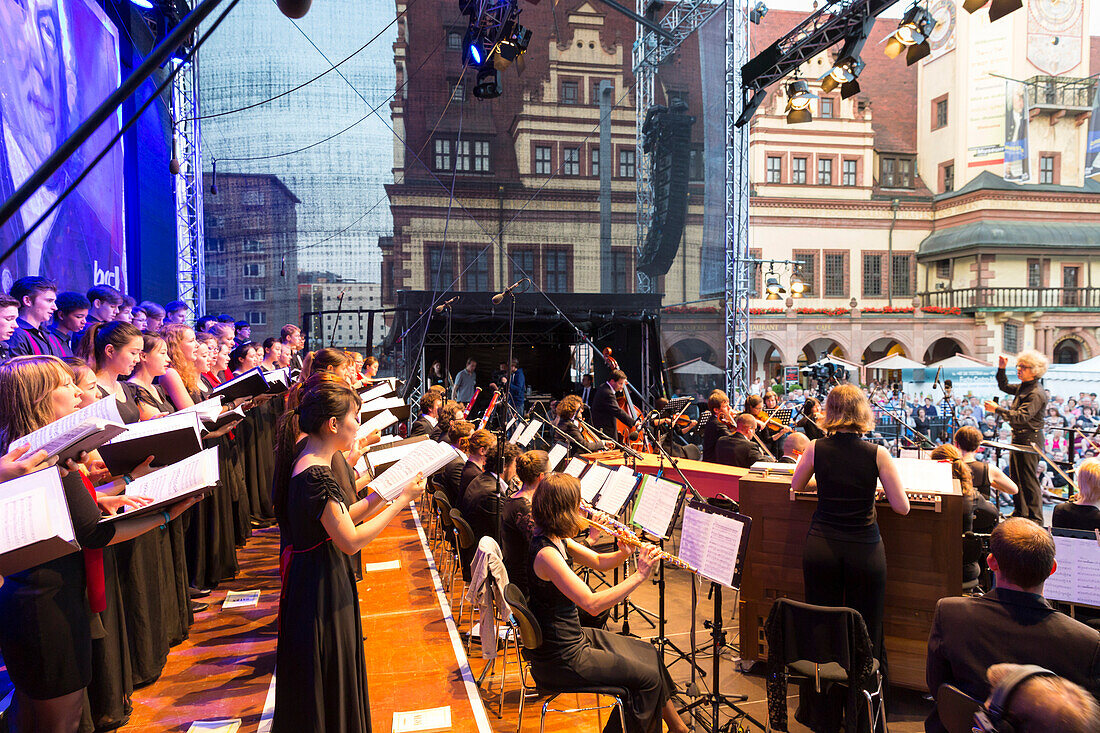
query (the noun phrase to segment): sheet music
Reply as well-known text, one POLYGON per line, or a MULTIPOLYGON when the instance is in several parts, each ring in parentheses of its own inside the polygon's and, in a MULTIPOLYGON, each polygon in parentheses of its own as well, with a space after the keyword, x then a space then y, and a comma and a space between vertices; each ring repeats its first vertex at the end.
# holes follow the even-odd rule
POLYGON ((456 451, 449 445, 428 440, 415 444, 410 452, 367 485, 389 502, 398 497, 403 489, 414 480, 419 473, 426 478, 440 469, 456 457, 456 451))
POLYGON ((531 441, 544 425, 543 422, 537 419, 532 419, 531 421, 519 436, 518 439, 513 439, 519 446, 527 447, 531 441))
POLYGON ((216 396, 189 407, 179 410, 172 415, 192 413, 196 413, 203 422, 216 422, 221 414, 222 410, 222 402, 220 396, 216 396))
POLYGON ((282 384, 284 387, 289 388, 290 382, 289 368, 281 368, 267 372, 261 371, 267 384, 278 383, 282 384))
POLYGON ((37 450, 42 448, 72 431, 83 423, 94 421, 124 424, 118 410, 117 401, 113 399, 105 399, 94 402, 90 405, 55 421, 27 435, 13 441, 9 446, 9 450, 31 444, 33 450, 37 450))
POLYGON ((391 386, 387 383, 382 383, 373 387, 361 394, 361 398, 364 404, 376 399, 390 396, 392 392, 391 386))
POLYGON ((1057 569, 1045 582, 1043 595, 1048 599, 1100 607, 1100 545, 1094 537, 1085 539, 1055 534, 1053 538, 1056 546, 1057 569))
MULTIPOLYGON (((216 386, 212 390, 212 394, 216 394, 227 390, 233 385, 250 379, 254 379, 257 374, 263 377, 262 371, 259 367, 255 367, 231 379, 216 386)), ((268 384, 265 378, 264 383, 268 384)))
POLYGON ((557 443, 548 451, 548 470, 553 471, 568 454, 568 449, 564 444, 557 443))
POLYGON ((375 415, 361 425, 356 435, 357 440, 363 439, 376 430, 380 431, 389 427, 398 421, 397 417, 388 409, 375 415))
POLYGON ((370 412, 378 412, 383 410, 404 407, 407 405, 400 397, 395 396, 391 397, 383 397, 364 403, 361 409, 361 413, 370 412))
POLYGON ((921 460, 910 458, 898 458, 894 461, 902 480, 904 489, 910 491, 944 494, 950 494, 955 492, 954 484, 951 473, 951 467, 949 463, 930 460, 921 460))
POLYGON ((165 416, 129 424, 125 432, 112 440, 111 445, 161 434, 178 430, 193 429, 197 439, 201 439, 201 427, 198 414, 194 412, 177 413, 165 416))
POLYGON ((656 537, 668 537, 683 488, 669 481, 649 475, 644 475, 638 491, 636 504, 630 522, 656 537))
POLYGON ((145 497, 151 499, 156 503, 171 503, 179 497, 197 489, 214 486, 220 478, 218 463, 218 447, 215 446, 169 466, 160 469, 134 480, 125 488, 128 495, 145 497))
POLYGON ((591 503, 612 473, 611 469, 599 464, 592 464, 584 475, 580 480, 582 499, 586 502, 591 503))
POLYGON ((513 418, 507 425, 507 429, 512 429, 509 439, 509 442, 516 443, 518 444, 518 440, 521 434, 523 433, 527 426, 524 422, 513 418))
POLYGON ((588 464, 582 458, 574 457, 569 460, 562 472, 575 478, 579 478, 588 464))
POLYGON ((630 498, 639 479, 628 466, 620 466, 606 481, 600 493, 596 508, 611 515, 617 515, 630 498))
POLYGON ((701 576, 732 588, 744 525, 723 515, 703 511, 689 504, 685 510, 678 556, 698 570, 701 576))
POLYGON ((21 491, 8 493, 6 487, 0 499, 0 554, 16 549, 53 536, 50 530, 50 517, 46 497, 38 486, 27 486, 21 491))

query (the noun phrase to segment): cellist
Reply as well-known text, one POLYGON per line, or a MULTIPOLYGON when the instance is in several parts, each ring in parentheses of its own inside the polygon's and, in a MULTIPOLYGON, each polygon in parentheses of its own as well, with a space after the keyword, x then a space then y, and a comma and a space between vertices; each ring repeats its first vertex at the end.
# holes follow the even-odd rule
POLYGON ((568 395, 557 403, 556 412, 559 417, 559 428, 576 442, 570 442, 570 456, 586 453, 591 453, 612 447, 612 444, 599 440, 578 424, 577 417, 585 406, 578 395, 568 395))
POLYGON ((590 404, 592 426, 608 437, 614 437, 618 433, 617 422, 621 422, 630 429, 636 428, 641 418, 629 414, 620 405, 616 395, 625 392, 627 381, 626 373, 618 369, 613 369, 610 374, 610 379, 602 385, 597 388, 590 404))

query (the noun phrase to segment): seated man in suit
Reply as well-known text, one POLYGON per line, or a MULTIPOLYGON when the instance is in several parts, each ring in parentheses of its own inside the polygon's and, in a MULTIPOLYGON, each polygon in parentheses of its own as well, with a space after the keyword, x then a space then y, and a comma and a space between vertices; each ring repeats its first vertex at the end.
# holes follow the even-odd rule
POLYGON ((438 422, 438 412, 443 403, 439 392, 429 389, 420 398, 419 405, 421 414, 413 423, 408 435, 413 438, 422 435, 430 435, 438 422))
POLYGON ((488 536, 500 543, 498 531, 498 517, 503 500, 516 474, 516 460, 522 450, 517 444, 503 441, 488 457, 484 471, 478 475, 471 481, 460 499, 459 508, 464 518, 469 524, 475 536, 475 547, 470 550, 471 557, 476 547, 476 543, 482 536, 488 536), (503 458, 503 470, 498 469, 503 458))
MULTIPOLYGON (((982 597, 946 597, 937 603, 929 638, 926 671, 928 689, 934 696, 942 684, 949 683, 975 699, 985 699, 991 690, 985 672, 996 663, 1032 664, 1040 666, 1083 687, 1095 696, 1100 690, 1100 633, 1052 608, 1042 596, 1044 582, 1055 569, 1055 547, 1052 536, 1038 524, 1022 518, 1012 518, 997 526, 992 533, 987 563, 996 576, 996 588, 982 597)), ((934 710, 926 721, 926 732, 937 733, 946 730, 934 710)))
POLYGON ((758 461, 765 460, 764 452, 753 439, 755 432, 757 421, 751 414, 743 413, 737 416, 735 421, 736 429, 732 435, 724 436, 718 439, 715 451, 715 462, 743 468, 748 468, 758 461))
POLYGON ((724 420, 729 414, 729 399, 724 391, 716 389, 709 394, 707 401, 707 406, 712 415, 703 430, 702 461, 716 462, 715 452, 718 440, 722 437, 731 435, 732 431, 724 420), (722 415, 722 420, 717 416, 722 415))
POLYGON ((779 463, 797 464, 801 456, 809 447, 811 440, 803 433, 797 432, 793 432, 783 441, 783 454, 779 459, 779 463))

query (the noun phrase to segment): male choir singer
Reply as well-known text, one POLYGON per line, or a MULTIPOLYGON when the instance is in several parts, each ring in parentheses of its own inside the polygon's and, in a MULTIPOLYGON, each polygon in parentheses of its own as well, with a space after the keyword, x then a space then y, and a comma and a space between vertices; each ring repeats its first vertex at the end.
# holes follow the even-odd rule
MULTIPOLYGON (((1047 367, 1047 358, 1035 350, 1026 350, 1017 355, 1016 373, 1021 382, 1014 385, 1008 383, 1006 375, 1007 357, 1001 355, 996 376, 999 389, 1014 396, 1011 407, 1006 408, 991 401, 985 403, 985 410, 995 412, 1011 426, 1013 445, 1030 449, 1033 443, 1040 446, 1044 444, 1043 427, 1047 401, 1046 392, 1038 380, 1045 374, 1047 367)), ((1013 516, 1021 516, 1038 523, 1043 523, 1041 490, 1037 472, 1039 456, 1034 452, 1012 451, 1009 465, 1011 478, 1019 486, 1019 492, 1013 496, 1014 508, 1013 516)))

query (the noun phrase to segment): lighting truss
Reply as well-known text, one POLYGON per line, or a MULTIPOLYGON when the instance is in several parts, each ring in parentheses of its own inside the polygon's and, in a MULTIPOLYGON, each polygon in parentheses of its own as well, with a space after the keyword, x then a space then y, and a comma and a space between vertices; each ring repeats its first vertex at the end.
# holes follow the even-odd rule
MULTIPOLYGON (((191 313, 205 313, 203 199, 203 177, 201 159, 201 134, 198 56, 196 52, 186 68, 176 75, 172 88, 172 117, 178 121, 174 126, 174 144, 181 171, 175 176, 176 222, 176 266, 178 286, 178 299, 186 302, 191 313)), ((180 64, 177 59, 169 63, 180 64)))
POLYGON ((830 47, 860 33, 866 23, 897 3, 899 0, 838 0, 819 9, 788 33, 741 67, 741 88, 746 100, 743 111, 735 123, 739 127, 745 125, 766 96, 766 89, 830 47))

